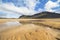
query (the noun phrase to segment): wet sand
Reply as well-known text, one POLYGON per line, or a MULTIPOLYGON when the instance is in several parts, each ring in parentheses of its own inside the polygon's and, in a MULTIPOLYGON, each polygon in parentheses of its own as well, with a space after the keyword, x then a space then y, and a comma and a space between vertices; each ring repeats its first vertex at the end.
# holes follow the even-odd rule
MULTIPOLYGON (((54 19, 50 19, 50 22, 49 19, 46 19, 44 20, 44 19, 39 19, 39 20, 23 20, 22 21, 19 19, 19 21, 17 21, 18 19, 17 20, 12 20, 11 18, 10 20, 6 20, 6 19, 5 20, 3 18, 4 22, 0 23, 0 40, 60 40, 60 30, 59 29, 60 29, 60 21, 59 21, 60 19, 57 19, 57 20, 56 19, 55 20, 54 19), (54 20, 54 21, 53 20, 54 20)), ((0 21, 2 20, 2 19, 0 21)))

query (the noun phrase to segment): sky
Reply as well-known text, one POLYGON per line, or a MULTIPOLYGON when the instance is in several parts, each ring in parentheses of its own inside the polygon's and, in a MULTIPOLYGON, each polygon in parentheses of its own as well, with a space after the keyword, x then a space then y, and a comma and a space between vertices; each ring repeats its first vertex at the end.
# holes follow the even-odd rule
POLYGON ((22 15, 35 15, 33 14, 39 13, 45 11, 53 12, 60 13, 60 0, 0 0, 0 17, 11 18, 17 18, 22 15))

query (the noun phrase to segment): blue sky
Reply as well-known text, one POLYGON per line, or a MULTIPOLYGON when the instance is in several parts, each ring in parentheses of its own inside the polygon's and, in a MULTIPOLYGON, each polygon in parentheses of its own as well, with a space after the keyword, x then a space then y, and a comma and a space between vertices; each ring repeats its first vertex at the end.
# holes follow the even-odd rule
POLYGON ((60 0, 0 0, 0 15, 2 15, 2 17, 11 18, 17 18, 22 15, 33 15, 40 12, 44 11, 48 11, 53 12, 60 13, 60 0), (5 16, 4 17, 4 15, 5 15, 5 16))

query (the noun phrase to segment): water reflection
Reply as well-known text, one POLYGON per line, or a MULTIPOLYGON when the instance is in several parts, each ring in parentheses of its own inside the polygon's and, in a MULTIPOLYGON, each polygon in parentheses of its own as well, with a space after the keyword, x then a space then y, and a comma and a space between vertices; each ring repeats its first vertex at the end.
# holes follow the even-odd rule
POLYGON ((21 23, 17 21, 13 22, 6 22, 5 25, 10 26, 14 26, 21 25, 21 23))
POLYGON ((3 30, 14 27, 17 27, 21 25, 21 23, 17 21, 12 21, 10 22, 0 23, 0 31, 3 30))

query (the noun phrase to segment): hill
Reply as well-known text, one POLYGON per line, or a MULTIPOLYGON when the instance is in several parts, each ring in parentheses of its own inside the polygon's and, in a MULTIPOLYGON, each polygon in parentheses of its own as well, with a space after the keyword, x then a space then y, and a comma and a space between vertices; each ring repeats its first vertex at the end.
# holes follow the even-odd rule
POLYGON ((42 13, 38 13, 30 16, 24 15, 23 15, 18 18, 60 18, 60 14, 59 13, 49 12, 40 12, 42 13))

